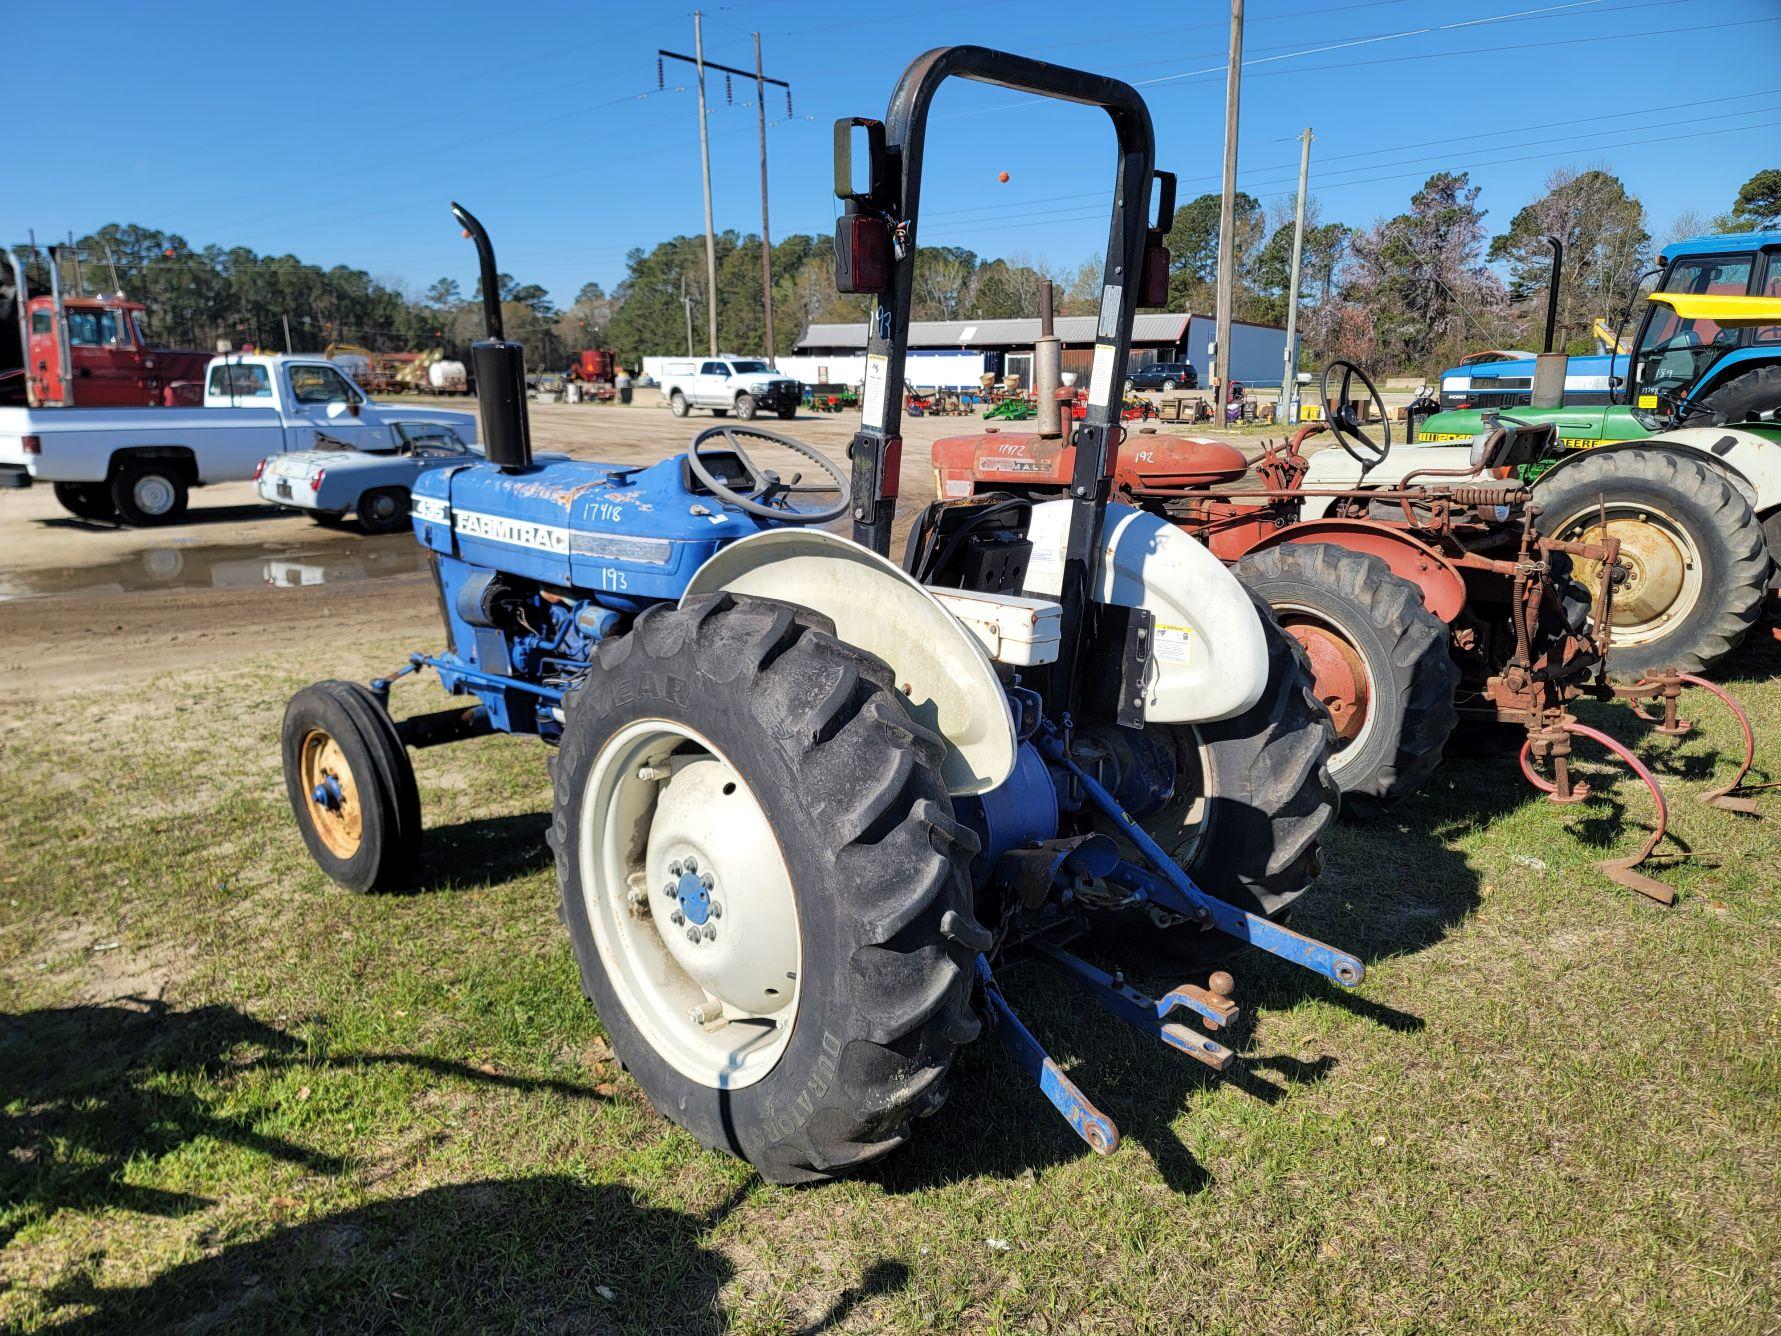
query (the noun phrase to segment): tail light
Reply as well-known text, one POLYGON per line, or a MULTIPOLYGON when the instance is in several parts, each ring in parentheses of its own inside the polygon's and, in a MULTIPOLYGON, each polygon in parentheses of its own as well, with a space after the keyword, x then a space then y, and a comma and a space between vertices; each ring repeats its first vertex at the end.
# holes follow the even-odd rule
POLYGON ((256 465, 253 472, 252 480, 257 482, 261 477, 264 471, 267 461, 264 457, 256 465))
POLYGON ((37 435, 23 435, 22 440, 22 448, 24 453, 30 455, 41 455, 42 451, 41 438, 37 435))
POLYGON ((310 480, 311 491, 319 493, 325 474, 325 469, 318 469, 310 480))

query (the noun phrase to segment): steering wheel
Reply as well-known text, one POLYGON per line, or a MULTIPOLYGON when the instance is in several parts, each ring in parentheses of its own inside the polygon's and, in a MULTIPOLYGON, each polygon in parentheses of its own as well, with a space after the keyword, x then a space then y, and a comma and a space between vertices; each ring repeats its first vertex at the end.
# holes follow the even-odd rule
POLYGON ((1353 363, 1337 360, 1328 364, 1323 372, 1320 385, 1320 396, 1329 414, 1329 425, 1340 446, 1367 471, 1385 459, 1391 447, 1391 431, 1382 396, 1364 372, 1353 363), (1378 411, 1384 443, 1376 443, 1363 428, 1351 408, 1351 382, 1358 377, 1378 411), (1340 395, 1335 397, 1335 407, 1329 407, 1333 401, 1330 389, 1331 378, 1339 368, 1341 372, 1340 395))
POLYGON ((785 525, 816 525, 831 522, 849 512, 851 480, 840 468, 813 447, 778 434, 749 427, 721 425, 698 433, 687 452, 687 462, 693 474, 719 499, 751 515, 785 525), (775 472, 756 465, 736 437, 745 436, 791 450, 823 468, 833 483, 799 487, 800 472, 786 482, 775 472), (747 471, 753 490, 744 495, 719 480, 706 466, 701 453, 706 443, 720 437, 747 471), (818 511, 795 510, 784 504, 783 498, 793 495, 837 490, 841 497, 832 507, 818 511))

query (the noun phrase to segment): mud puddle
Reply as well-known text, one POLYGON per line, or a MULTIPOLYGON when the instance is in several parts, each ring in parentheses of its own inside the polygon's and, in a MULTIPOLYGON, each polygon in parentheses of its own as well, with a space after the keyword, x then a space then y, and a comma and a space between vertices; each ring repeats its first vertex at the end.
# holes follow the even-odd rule
POLYGON ((149 590, 262 587, 275 590, 409 575, 424 569, 424 552, 410 533, 400 533, 372 538, 358 537, 319 542, 204 545, 194 542, 175 542, 136 551, 122 557, 75 566, 11 571, 0 567, 0 600, 114 594, 149 590))

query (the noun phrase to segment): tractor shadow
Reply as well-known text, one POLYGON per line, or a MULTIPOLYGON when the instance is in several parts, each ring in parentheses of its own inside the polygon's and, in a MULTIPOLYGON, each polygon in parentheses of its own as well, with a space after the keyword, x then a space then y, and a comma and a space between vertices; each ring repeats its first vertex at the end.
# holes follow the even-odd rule
MULTIPOLYGON (((45 1296, 48 1307, 83 1307, 85 1314, 49 1329, 68 1333, 146 1330, 403 1330, 636 1331, 715 1336, 732 1328, 720 1294, 735 1272, 730 1261, 705 1243, 711 1233, 752 1191, 741 1187, 713 1210, 698 1214, 651 1205, 630 1188, 547 1175, 454 1184, 293 1225, 164 1272, 141 1286, 100 1290, 84 1277, 57 1286, 45 1296)), ((838 1294, 800 1336, 835 1330, 865 1301, 905 1288, 912 1273, 901 1262, 880 1260, 838 1294)))
POLYGON ((488 1329, 576 1331, 630 1329, 715 1333, 725 1328, 717 1297, 733 1270, 722 1256, 700 1245, 713 1220, 646 1204, 626 1187, 587 1184, 560 1174, 450 1185, 293 1225, 164 1272, 140 1286, 100 1290, 83 1277, 50 1290, 47 1305, 80 1307, 87 1312, 52 1329, 65 1332, 148 1330, 278 1330, 488 1329))
MULTIPOLYGON (((222 1004, 175 1011, 159 1000, 128 999, 118 1004, 74 1006, 0 1015, 0 1248, 21 1228, 62 1211, 119 1210, 173 1218, 211 1205, 204 1196, 131 1183, 125 1168, 203 1142, 245 1149, 325 1176, 349 1173, 352 1166, 338 1157, 260 1130, 263 1111, 224 1112, 226 1101, 207 1097, 195 1087, 270 1069, 319 1066, 306 1041, 222 1004)), ((396 1063, 480 1085, 551 1091, 576 1098, 601 1099, 591 1086, 510 1076, 438 1058, 397 1053, 363 1053, 326 1060, 325 1065, 354 1067, 396 1063)))
POLYGON ((407 894, 449 893, 499 883, 537 873, 551 866, 555 858, 545 839, 552 819, 549 812, 537 812, 476 819, 425 829, 420 873, 407 894))
MULTIPOLYGON (((1085 1095, 1120 1127, 1123 1138, 1144 1148, 1171 1189, 1188 1196, 1210 1187, 1212 1178, 1180 1135, 1179 1120, 1216 1085, 1230 1085, 1265 1105, 1338 1072, 1340 1052, 1270 1052, 1255 1045, 1252 1017, 1288 1011, 1310 1002, 1329 1003, 1368 1025, 1407 1035, 1423 1029, 1423 1019, 1379 999, 1367 982, 1353 992, 1266 953, 1242 949, 1223 966, 1234 974, 1244 1017, 1219 1037, 1238 1057, 1220 1074, 1104 1013, 1085 991, 1035 961, 998 970, 1009 1001, 1085 1095)), ((1434 946, 1479 905, 1482 877, 1452 842, 1460 835, 1534 799, 1510 754, 1498 747, 1488 758, 1447 762, 1423 790, 1375 816, 1340 821, 1327 836, 1327 866, 1316 888, 1293 908, 1292 928, 1355 954, 1370 966, 1434 946)), ((898 1156, 887 1158, 878 1177, 889 1191, 913 1190, 975 1176, 1011 1178, 1092 1153, 988 1035, 963 1053, 954 1069, 952 1106, 974 1110, 969 1120, 942 1114, 898 1156)), ((1211 966, 1166 977, 1132 976, 1153 997, 1184 980, 1204 983, 1211 966)), ((1109 969, 1122 962, 1081 943, 1082 952, 1109 969)))

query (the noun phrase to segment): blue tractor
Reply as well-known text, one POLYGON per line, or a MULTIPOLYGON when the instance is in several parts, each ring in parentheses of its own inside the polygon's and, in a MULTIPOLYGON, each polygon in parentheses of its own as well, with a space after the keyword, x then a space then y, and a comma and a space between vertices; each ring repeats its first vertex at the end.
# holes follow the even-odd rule
MULTIPOLYGON (((1004 999, 1002 967, 1034 959, 1079 982, 1103 1008, 1217 1070, 1234 1055, 1213 1036, 1237 1016, 1231 976, 1210 966, 1244 942, 1353 988, 1363 965, 1279 921, 1312 882, 1338 798, 1327 769, 1333 735, 1295 644, 1207 550, 1164 521, 1108 499, 1133 314, 1165 292, 1174 177, 1156 171, 1148 108, 1126 83, 981 48, 955 46, 926 53, 902 77, 885 120, 837 124, 837 286, 875 297, 862 414, 846 473, 813 447, 737 424, 701 432, 686 453, 645 468, 531 460, 520 347, 502 339, 498 303, 485 299, 490 336, 473 348, 488 460, 434 469, 416 481, 411 520, 433 570, 449 645, 370 685, 322 681, 292 698, 282 732, 289 796, 308 848, 330 876, 355 891, 401 884, 416 865, 421 820, 408 750, 497 731, 534 734, 555 748, 552 829, 565 921, 582 979, 616 1053, 657 1108, 708 1146, 744 1157, 775 1182, 809 1181, 848 1171, 896 1148, 944 1099, 953 1054, 988 1027, 1094 1151, 1113 1152, 1120 1133, 1044 1052, 1004 999), (923 144, 933 94, 955 75, 1104 108, 1119 145, 1092 385, 1068 495, 1050 500, 991 494, 932 505, 917 522, 908 571, 889 559, 923 144), (388 710, 393 680, 429 668, 465 706, 399 721, 388 710), (1091 935, 1102 958, 1198 978, 1150 995, 1069 948, 1091 935), (807 457, 820 483, 782 478, 753 458, 769 444, 807 457), (851 518, 852 540, 818 527, 851 518)), ((478 220, 453 206, 478 247, 485 295, 497 292, 494 252, 478 220)))

